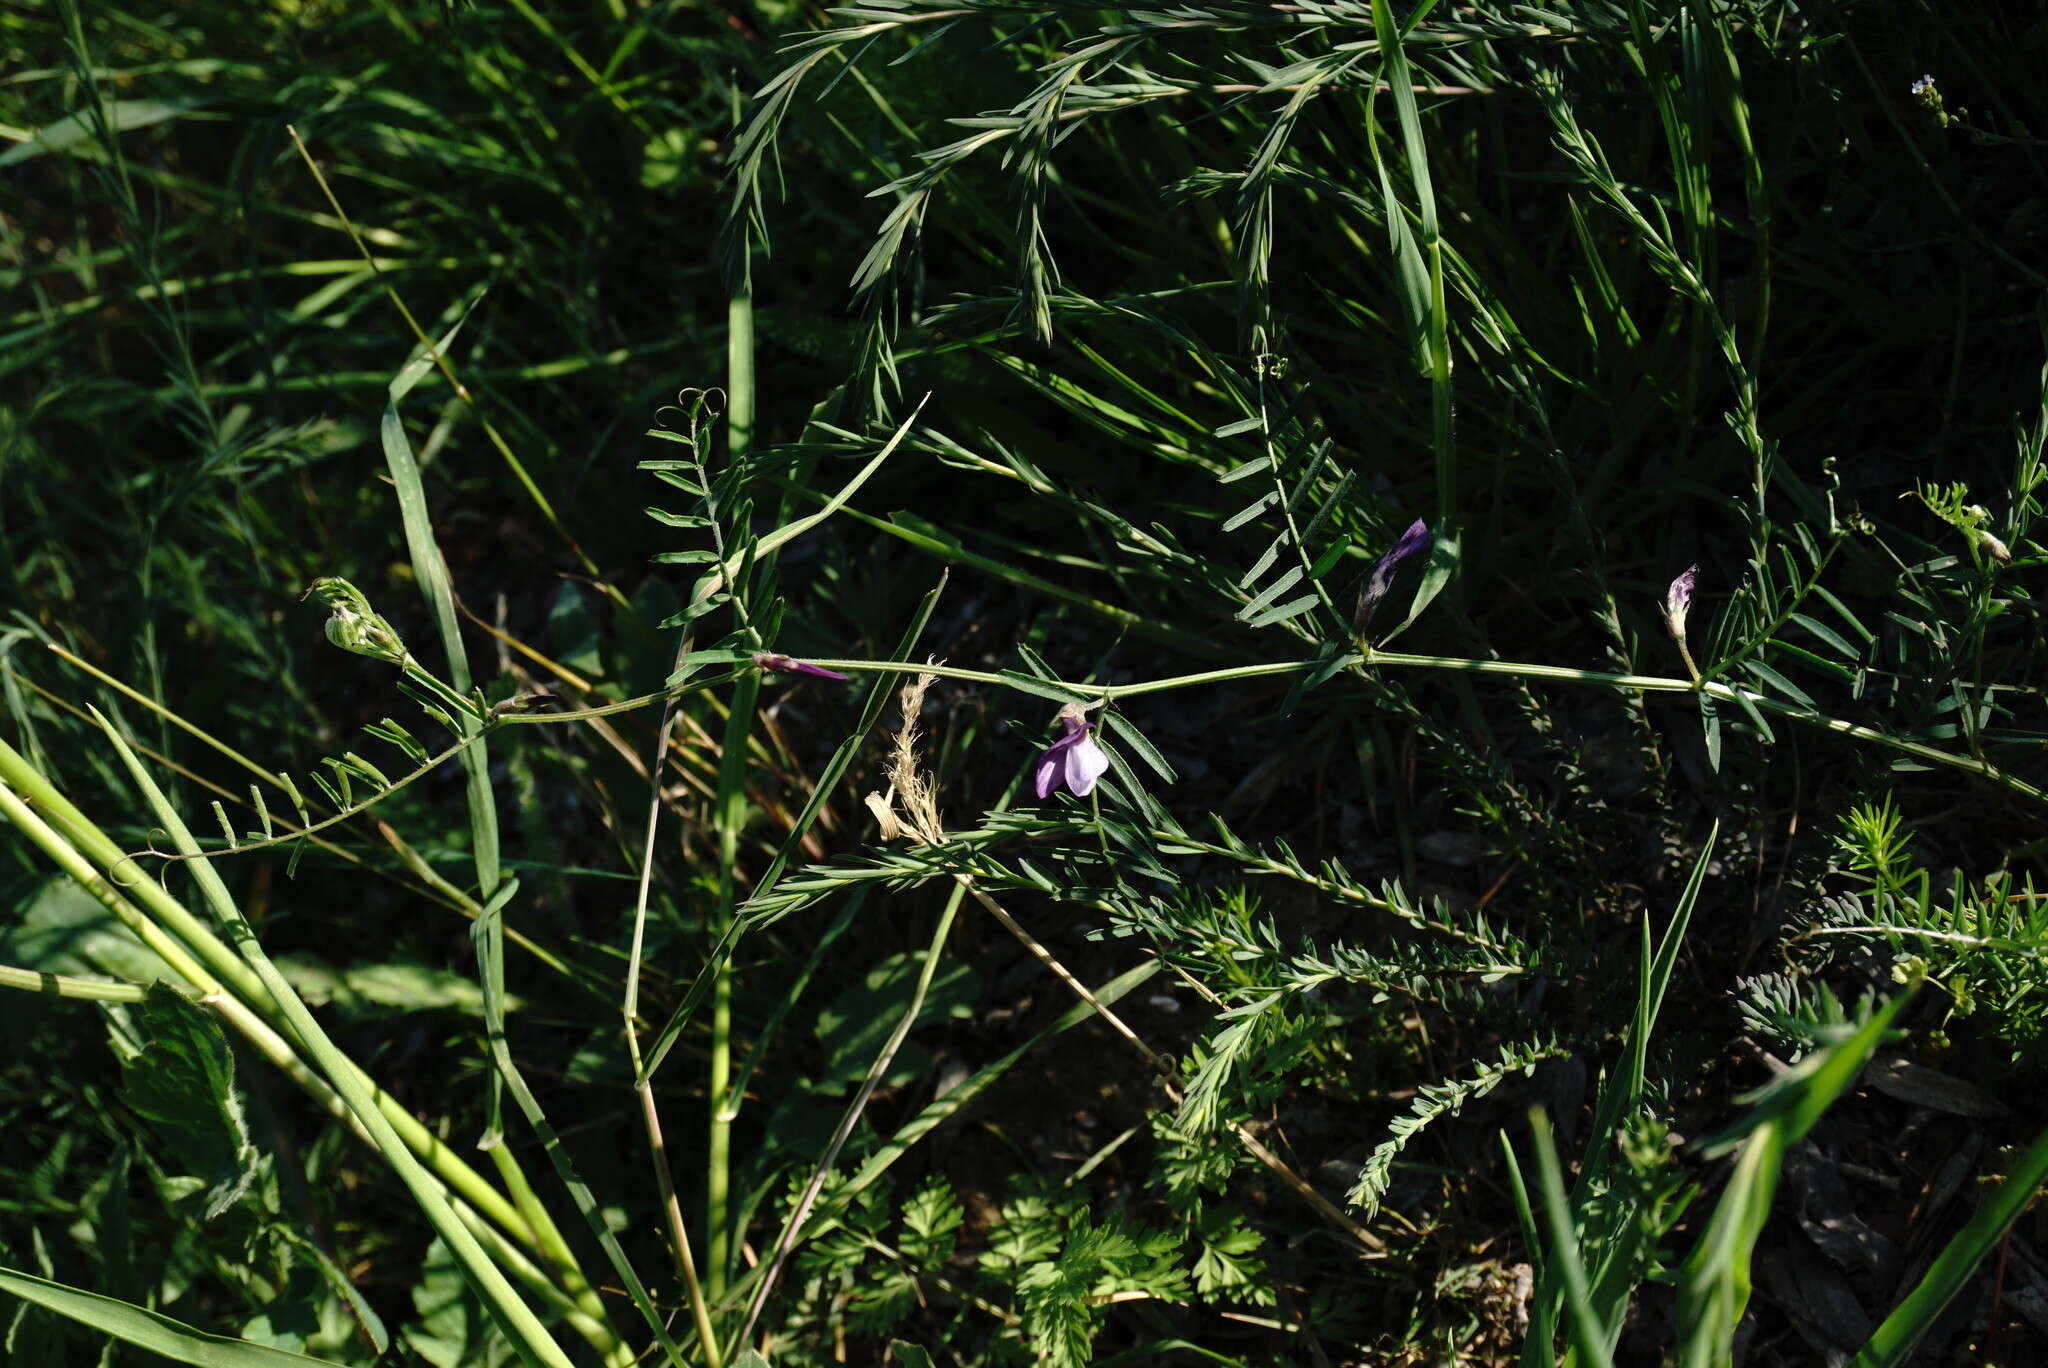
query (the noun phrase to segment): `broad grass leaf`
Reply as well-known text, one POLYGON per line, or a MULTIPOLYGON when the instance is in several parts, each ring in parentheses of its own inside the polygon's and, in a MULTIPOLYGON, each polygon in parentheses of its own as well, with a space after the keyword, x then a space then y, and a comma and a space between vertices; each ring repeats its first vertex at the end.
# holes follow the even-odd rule
MULTIPOLYGON (((863 1078, 900 1018, 911 997, 920 970, 919 957, 906 953, 889 957, 867 971, 862 981, 844 991, 818 1014, 815 1030, 825 1060, 819 1083, 825 1087, 850 1087, 863 1078)), ((969 1016, 980 987, 971 968, 956 962, 939 967, 918 1014, 918 1026, 969 1016)), ((906 1038, 882 1084, 888 1087, 913 1080, 930 1063, 930 1056, 906 1038)))
POLYGON ((179 977, 163 959, 141 942, 85 889, 66 877, 47 881, 29 902, 18 923, 0 934, 0 954, 6 963, 50 973, 111 976, 135 982, 174 981, 179 977))
POLYGON ((0 1267, 0 1291, 73 1320, 105 1335, 134 1345, 172 1361, 202 1368, 304 1368, 329 1362, 288 1351, 206 1333, 146 1308, 0 1267))
MULTIPOLYGON (((308 1005, 321 1006, 332 1004, 343 1012, 358 1017, 385 1016, 403 1012, 446 1009, 480 1017, 483 1013, 483 993, 472 977, 452 970, 408 962, 366 963, 339 969, 311 953, 280 957, 277 965, 308 1005)), ((502 1002, 508 1012, 522 1005, 519 999, 508 994, 502 1002)))
MULTIPOLYGON (((34 132, 26 139, 0 156, 0 169, 45 154, 76 149, 87 152, 98 151, 92 142, 99 136, 100 118, 93 110, 83 110, 58 120, 34 132)), ((182 117, 204 103, 197 100, 139 100, 110 100, 105 109, 106 122, 116 134, 182 117)))

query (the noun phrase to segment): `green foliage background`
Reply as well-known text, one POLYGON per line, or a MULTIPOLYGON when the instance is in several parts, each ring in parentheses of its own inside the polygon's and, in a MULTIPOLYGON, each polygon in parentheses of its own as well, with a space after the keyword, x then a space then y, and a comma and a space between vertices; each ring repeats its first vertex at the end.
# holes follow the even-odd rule
MULTIPOLYGON (((1871 999, 1924 976, 1901 1049, 2011 1103, 1970 1172, 2014 1173, 2016 1145, 2042 1125, 2041 550, 2048 223, 2039 78, 2048 20, 1994 4, 1383 6, 887 1, 833 11, 752 3, 27 4, 0 14, 0 682, 7 740, 130 852, 171 844, 84 710, 100 707, 156 767, 195 831, 254 829, 236 757, 304 779, 354 751, 388 777, 412 762, 361 733, 391 716, 430 732, 383 665, 334 650, 305 592, 345 575, 446 675, 379 442, 391 380, 424 333, 447 345, 395 403, 464 623, 470 667, 490 704, 537 690, 573 707, 663 690, 677 663, 674 617, 700 575, 818 507, 899 432, 900 444, 831 521, 732 577, 693 641, 800 658, 924 660, 980 678, 942 678, 926 700, 920 753, 947 838, 883 840, 861 800, 887 789, 892 676, 702 689, 679 702, 654 866, 638 1033, 669 1022, 669 1165, 725 1337, 740 1327, 783 1223, 873 1070, 871 1098, 763 1312, 772 1362, 1555 1362, 1517 1265, 1542 1262, 1496 1134, 1549 1107, 1569 1154, 1638 1008, 1632 965, 1703 868, 1626 1164, 1573 1199, 1660 1212, 1617 1280, 1642 1287, 1620 1361, 1655 1362, 1676 1341, 1681 1250, 1704 1219, 1671 1194, 1719 1171, 1664 1132, 1704 1133, 1779 1063, 1851 1037, 1871 999), (1036 802, 1021 781, 1079 682, 1114 687, 1220 671, 1199 689, 1134 690, 1101 716, 1116 762, 1092 802, 1036 802), (1351 654, 1358 587, 1414 519, 1438 541, 1368 625, 1397 661, 1351 654), (1117 985, 1134 1050, 971 899, 981 890, 1086 984, 1117 985), (1694 692, 1657 607, 1676 574, 1700 565, 1691 654, 1713 688, 1694 692), (751 431, 709 422, 677 391, 724 387, 751 397, 751 431), (728 994, 694 1009, 717 945, 740 926, 728 994), (736 1048, 735 1116, 715 1140, 716 1059, 736 1048)), ((502 1124, 637 1348, 652 1341, 586 1238, 532 1131, 499 1112, 487 1013, 503 991, 507 1039, 601 1213, 688 1338, 620 1022, 658 709, 494 734, 485 786, 517 881, 502 988, 478 979, 476 848, 458 765, 444 765, 324 837, 217 863, 270 954, 330 1034, 452 1147, 502 1124)), ((0 1264, 332 1362, 514 1362, 514 1350, 375 1157, 163 987, 132 1003, 0 994, 0 1264)), ((178 978, 24 841, 8 840, 0 965, 138 983, 178 978)), ((41 1311, 8 1321, 19 1361, 79 1362, 102 1341, 41 1311)), ((1948 1350, 2037 1332, 1994 1307, 1948 1350)), ((1806 1352, 1765 1297, 1761 1340, 1806 1352)), ((1900 1269, 1854 1290, 1881 1318, 1900 1269)), ((1849 1130, 1816 1133, 1827 1153, 1868 1159, 1849 1130)))

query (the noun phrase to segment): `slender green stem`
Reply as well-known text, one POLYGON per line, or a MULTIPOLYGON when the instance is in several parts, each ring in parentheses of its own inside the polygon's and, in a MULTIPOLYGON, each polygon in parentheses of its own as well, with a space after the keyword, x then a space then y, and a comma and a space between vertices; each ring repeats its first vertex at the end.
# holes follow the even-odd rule
POLYGON ((736 458, 751 449, 757 404, 754 362, 754 310, 750 287, 743 276, 729 301, 727 349, 727 409, 725 415, 729 453, 736 458))
POLYGON ((676 700, 687 694, 714 689, 737 679, 741 672, 734 671, 717 675, 695 678, 669 689, 589 708, 539 713, 501 713, 495 719, 494 726, 541 725, 580 721, 642 710, 655 704, 676 700))
POLYGON ((461 1202, 450 1203, 465 1227, 512 1276, 560 1313, 566 1323, 604 1353, 605 1368, 633 1368, 637 1360, 630 1346, 617 1339, 606 1322, 592 1316, 579 1300, 573 1299, 547 1277, 546 1273, 500 1231, 461 1202))
MULTIPOLYGON (((730 1150, 733 1108, 729 1103, 732 1062, 732 977, 730 956, 720 960, 712 987, 711 1051, 707 1086, 712 1105, 707 1138, 706 1185, 706 1286, 713 1301, 722 1295, 727 1282, 731 1244, 730 1217, 730 1150)), ((760 676, 745 676, 735 688, 724 736, 715 820, 720 850, 720 876, 714 933, 722 938, 732 926, 738 893, 734 867, 747 812, 746 774, 747 746, 755 715, 760 676)))
POLYGON ((0 816, 4 816, 67 874, 113 914, 178 975, 209 998, 222 992, 220 980, 187 949, 180 939, 167 933, 110 884, 60 831, 41 819, 11 785, 11 781, 0 784, 0 816))
POLYGON ((1702 683, 1702 675, 1690 652, 1689 647, 1682 635, 1674 638, 1683 663, 1687 669, 1688 675, 1695 685, 1702 683))
POLYGON ((634 1088, 640 1102, 673 1253, 684 1282, 699 1341, 709 1368, 719 1368, 723 1357, 722 1347, 713 1327, 676 1189, 651 1080, 641 1079, 634 1088))
MULTIPOLYGON (((718 959, 712 984, 706 1167, 706 1290, 712 1301, 723 1297, 731 1266, 731 1134, 737 1099, 728 1099, 732 1075, 732 963, 729 956, 718 959)), ((711 929, 721 941, 735 926, 738 892, 735 866, 740 835, 747 816, 748 746, 755 719, 761 675, 749 672, 735 685, 723 736, 714 817, 720 852, 716 917, 711 929)), ((758 403, 753 302, 746 272, 730 300, 727 357, 727 440, 729 461, 737 467, 751 449, 758 403)), ((721 578, 738 593, 741 568, 771 555, 777 547, 833 515, 897 448, 918 416, 915 411, 860 473, 816 513, 789 525, 752 546, 727 552, 721 578)), ((742 626, 747 623, 744 595, 735 598, 742 626)))
MULTIPOLYGON (((181 977, 210 996, 238 1005, 250 1021, 270 1031, 265 1015, 276 1011, 269 993, 247 964, 154 880, 139 872, 121 849, 9 745, 0 740, 0 811, 61 869, 125 923, 181 977), (126 863, 118 889, 108 876, 126 863)), ((374 1093, 379 1109, 416 1155, 447 1185, 508 1231, 524 1239, 531 1235, 513 1204, 350 1061, 348 1068, 374 1093)), ((258 1046, 282 1068, 300 1044, 287 1024, 273 1048, 258 1046)), ((316 1076, 286 1069, 303 1087, 316 1076)))
MULTIPOLYGON (((0 987, 24 991, 44 996, 86 1001, 123 1002, 140 1002, 146 999, 148 990, 145 985, 124 981, 97 980, 0 965, 0 987)), ((205 996, 197 987, 182 985, 172 985, 174 990, 195 1001, 205 996)))
POLYGON ((967 887, 965 881, 956 881, 936 926, 908 1004, 871 1066, 782 1230, 766 1270, 755 1289, 738 1340, 742 1343, 751 1334, 790 1254, 802 1234, 804 1224, 839 1155, 877 1086, 887 1073, 922 1008, 967 887))
MULTIPOLYGON (((1413 668, 1596 685, 1646 692, 1701 693, 1792 721, 1895 750, 1935 764, 1970 772, 2037 801, 2048 802, 2048 792, 1989 763, 1801 708, 1755 692, 1716 682, 1578 669, 1524 662, 1412 655, 1375 650, 1345 658, 1342 668, 1413 668)), ((1122 685, 1044 682, 1049 686, 1084 697, 1118 698, 1243 679, 1289 676, 1328 666, 1328 662, 1314 659, 1227 668, 1122 685)), ((941 677, 1021 688, 1024 677, 924 663, 822 659, 809 662, 837 670, 935 674, 941 677)))

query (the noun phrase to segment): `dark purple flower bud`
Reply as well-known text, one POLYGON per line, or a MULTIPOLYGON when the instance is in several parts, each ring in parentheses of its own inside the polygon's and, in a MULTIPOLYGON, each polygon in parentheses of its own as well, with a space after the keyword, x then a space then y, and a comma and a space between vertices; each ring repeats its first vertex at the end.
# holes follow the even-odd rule
POLYGON ((1694 596, 1699 566, 1695 564, 1689 567, 1670 583, 1662 606, 1662 610, 1667 630, 1674 639, 1684 641, 1690 604, 1694 596))
POLYGON ((1034 769, 1033 786, 1038 799, 1046 799, 1059 787, 1064 786, 1077 797, 1086 797, 1109 766, 1108 756, 1092 738, 1093 724, 1086 721, 1080 704, 1069 704, 1062 708, 1058 718, 1065 733, 1042 754, 1034 769))
POLYGON ((768 652, 755 652, 752 658, 757 667, 777 674, 805 676, 841 681, 849 679, 848 675, 811 664, 799 661, 787 656, 768 652))
POLYGON ((1427 549, 1433 543, 1433 534, 1423 520, 1418 519, 1406 530, 1392 547, 1376 562, 1360 595, 1354 619, 1354 629, 1362 633, 1366 628, 1378 604, 1392 589, 1400 564, 1412 556, 1427 549))

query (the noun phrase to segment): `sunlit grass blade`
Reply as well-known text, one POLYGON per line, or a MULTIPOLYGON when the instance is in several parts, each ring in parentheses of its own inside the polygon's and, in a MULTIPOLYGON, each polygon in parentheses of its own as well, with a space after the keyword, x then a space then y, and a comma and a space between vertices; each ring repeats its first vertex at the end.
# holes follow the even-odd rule
POLYGON ((145 1307, 0 1267, 0 1291, 70 1319, 104 1335, 193 1368, 305 1368, 309 1365, 330 1365, 330 1361, 247 1341, 209 1334, 145 1307))
POLYGON ((2048 1131, 2043 1131, 2021 1155, 1999 1187, 1942 1250, 1917 1285, 1884 1320, 1849 1368, 1897 1368, 1908 1360, 1919 1341, 2032 1202, 2048 1179, 2048 1131))

